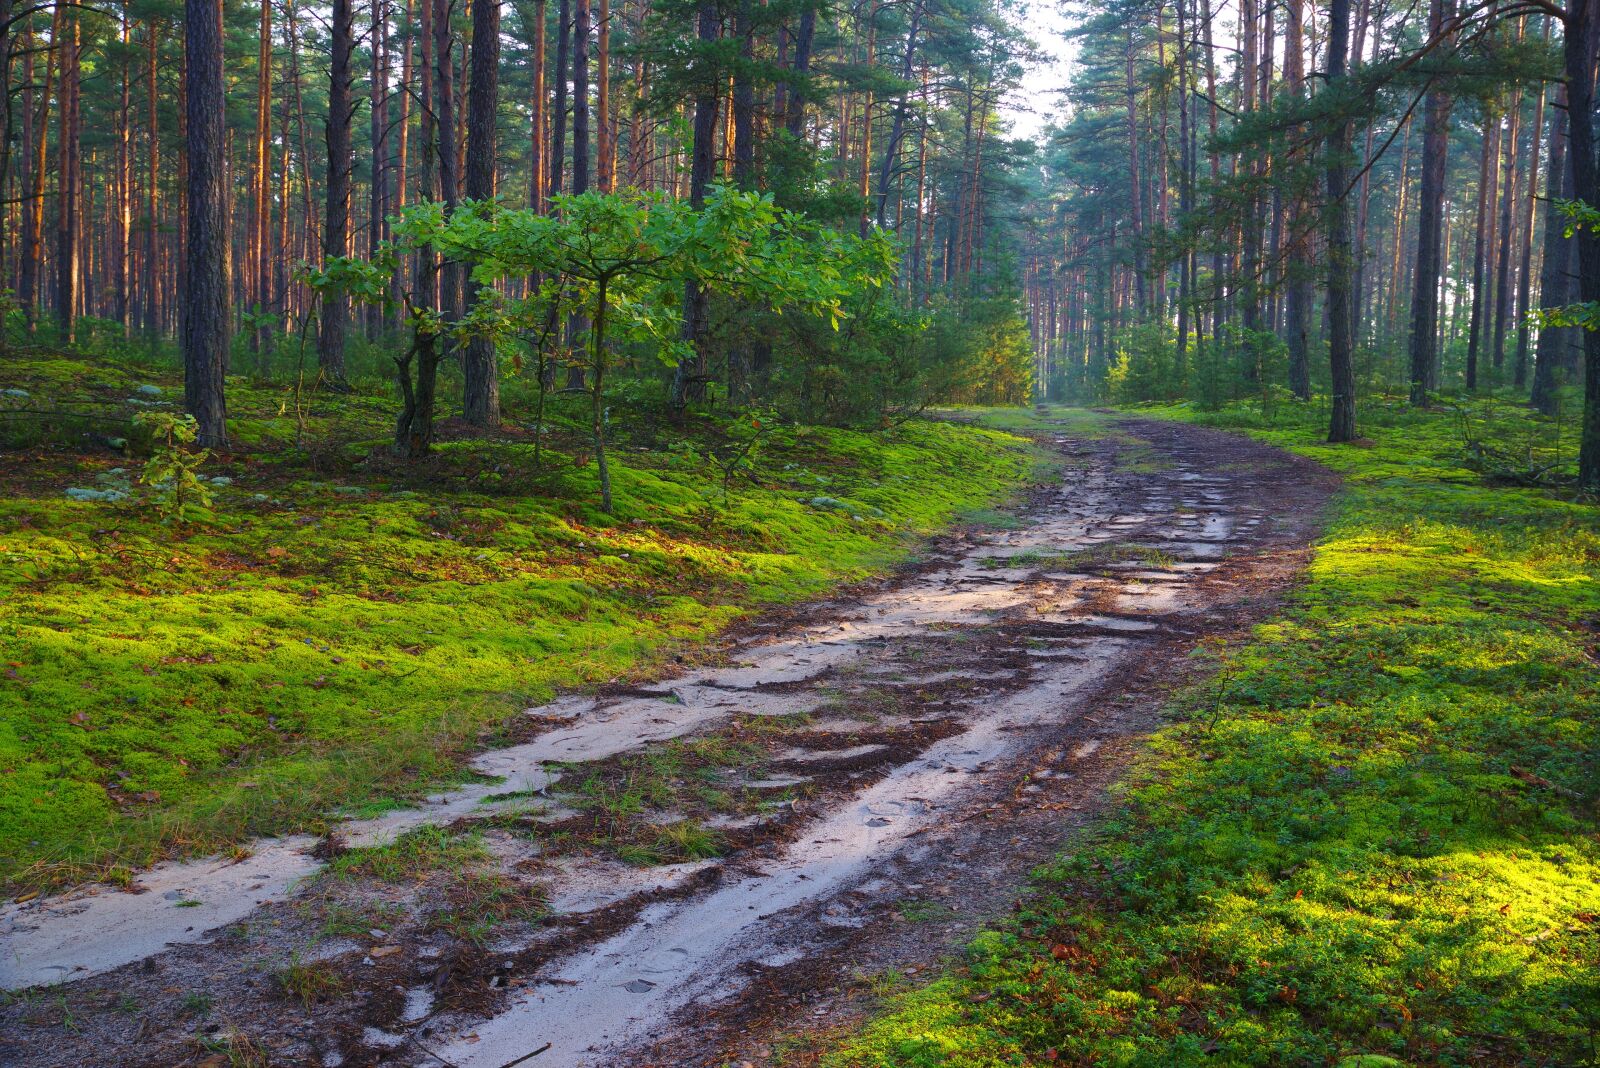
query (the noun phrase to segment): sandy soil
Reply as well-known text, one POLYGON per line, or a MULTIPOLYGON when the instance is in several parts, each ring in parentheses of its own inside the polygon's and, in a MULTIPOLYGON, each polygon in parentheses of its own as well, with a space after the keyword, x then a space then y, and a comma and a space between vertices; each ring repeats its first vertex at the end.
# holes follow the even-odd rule
POLYGON ((1108 790, 1159 719, 1164 695, 1194 667, 1186 656, 1201 640, 1244 633, 1297 577, 1333 479, 1314 465, 1242 439, 1175 424, 1128 421, 1123 440, 1054 440, 1067 464, 1019 508, 1017 529, 961 531, 937 542, 916 566, 832 599, 762 618, 674 678, 529 709, 519 743, 483 754, 477 769, 497 780, 442 794, 421 808, 342 826, 336 846, 381 843, 425 823, 482 830, 495 878, 544 897, 549 914, 468 938, 438 920, 462 894, 459 872, 422 870, 399 882, 315 878, 331 844, 296 838, 258 844, 249 859, 168 865, 144 875, 130 894, 95 887, 0 910, 0 984, 14 991, 0 1011, 0 1061, 17 1066, 187 1064, 550 1066, 802 1063, 815 1041, 862 1014, 885 988, 927 974, 981 924, 1010 907, 1032 867, 1062 851, 1108 802, 1108 790), (739 805, 631 816, 665 825, 691 817, 722 835, 721 857, 653 867, 621 864, 575 788, 626 781, 633 760, 673 739, 758 740, 759 761, 705 772, 739 805))

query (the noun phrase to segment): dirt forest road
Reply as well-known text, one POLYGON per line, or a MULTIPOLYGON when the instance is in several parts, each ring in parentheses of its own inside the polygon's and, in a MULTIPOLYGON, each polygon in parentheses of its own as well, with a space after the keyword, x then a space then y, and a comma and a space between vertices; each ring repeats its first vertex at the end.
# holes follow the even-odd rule
POLYGON ((431 919, 458 889, 446 873, 422 871, 398 889, 302 880, 319 866, 308 839, 262 844, 229 898, 216 862, 151 873, 149 894, 94 894, 0 917, 9 986, 43 981, 18 950, 57 969, 63 985, 22 994, 0 1009, 0 1061, 20 1066, 194 1064, 242 1049, 274 1065, 446 1064, 464 1068, 648 1065, 756 1064, 862 1012, 876 975, 923 973, 1014 901, 1029 869, 1057 854, 1098 813, 1199 641, 1243 634, 1297 577, 1334 479, 1316 465, 1236 437, 1166 422, 1118 421, 1107 436, 1053 438, 1065 464, 1007 523, 941 538, 917 566, 831 600, 761 617, 703 663, 656 683, 529 709, 526 742, 486 754, 477 766, 502 780, 453 792, 420 810, 347 828, 357 845, 426 823, 481 830, 496 886, 537 886, 550 914, 473 939, 431 919), (686 792, 632 817, 675 828, 690 814, 724 843, 720 856, 653 866, 624 865, 598 849, 555 849, 563 831, 595 825, 572 785, 629 781, 653 754, 744 743, 758 734, 760 759, 702 770, 718 791, 756 802, 685 814, 686 792), (218 914, 172 929, 170 894, 217 903, 218 914), (132 948, 96 955, 93 944, 120 938, 132 948), (332 913, 382 919, 330 924, 332 913))

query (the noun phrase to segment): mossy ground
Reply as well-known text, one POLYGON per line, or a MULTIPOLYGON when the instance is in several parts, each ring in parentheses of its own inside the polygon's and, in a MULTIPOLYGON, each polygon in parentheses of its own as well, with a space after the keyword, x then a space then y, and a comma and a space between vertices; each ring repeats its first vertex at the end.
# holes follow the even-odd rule
POLYGON ((8 357, 0 430, 0 883, 63 881, 293 828, 316 828, 325 814, 391 805, 459 773, 462 755, 489 741, 509 713, 555 692, 637 674, 759 605, 801 599, 886 566, 956 515, 996 505, 1027 478, 1038 452, 1006 433, 922 421, 875 434, 693 416, 680 424, 649 405, 620 399, 611 409, 615 514, 601 513, 577 400, 557 400, 538 464, 532 430, 515 422, 487 441, 447 423, 436 457, 408 466, 383 448, 396 402, 381 390, 296 397, 292 388, 229 379, 231 452, 208 459, 199 474, 222 479, 207 520, 169 525, 136 477, 142 464, 130 416, 181 399, 181 382, 169 370, 38 351, 8 357), (124 500, 70 500, 67 488, 127 490, 124 500))
POLYGON ((1600 1028, 1600 849, 1595 806, 1600 787, 1600 693, 1595 624, 1600 615, 1600 519, 1594 506, 1542 491, 1491 486, 1462 465, 1463 425, 1548 458, 1555 430, 1507 407, 1478 406, 1464 416, 1375 403, 1363 412, 1366 441, 1352 447, 1322 444, 1322 414, 1284 408, 1270 421, 1243 409, 1206 414, 1179 407, 1152 413, 1241 430, 1318 459, 1347 477, 1304 587, 1282 614, 1238 648, 1212 648, 1216 672, 1177 698, 1174 717, 1125 786, 1115 817, 1079 850, 1042 870, 1014 918, 975 939, 958 965, 926 987, 891 998, 886 1013, 823 1060, 834 1068, 1035 1065, 1593 1065, 1600 1028))

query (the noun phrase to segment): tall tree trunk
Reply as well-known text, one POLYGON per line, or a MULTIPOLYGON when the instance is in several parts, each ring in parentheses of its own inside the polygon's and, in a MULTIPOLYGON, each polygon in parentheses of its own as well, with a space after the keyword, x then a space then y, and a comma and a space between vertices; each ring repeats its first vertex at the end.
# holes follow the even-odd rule
POLYGON ((226 447, 227 437, 224 383, 229 341, 228 289, 226 273, 225 136, 222 0, 185 0, 185 132, 187 219, 183 265, 181 346, 184 360, 186 410, 197 419, 199 442, 208 447, 226 447))
POLYGON ((616 138, 614 129, 610 95, 610 29, 611 13, 610 0, 599 0, 595 80, 596 88, 596 122, 597 144, 596 183, 599 192, 609 193, 615 190, 616 160, 616 138))
POLYGON ((257 370, 265 374, 272 342, 272 328, 260 319, 271 305, 272 264, 269 250, 271 227, 271 203, 269 193, 271 178, 271 142, 270 125, 272 113, 271 78, 272 54, 272 0, 261 0, 259 32, 253 184, 253 244, 255 276, 254 312, 258 317, 255 329, 251 332, 252 346, 257 355, 257 370))
POLYGON ((571 190, 575 193, 585 193, 590 187, 591 132, 589 106, 589 37, 592 29, 590 0, 575 0, 572 40, 572 119, 573 141, 571 190))
POLYGON ((908 115, 910 88, 913 78, 917 41, 924 10, 923 0, 914 0, 909 16, 905 47, 900 73, 904 86, 896 102, 878 178, 878 189, 876 201, 876 225, 881 228, 885 225, 887 200, 890 181, 897 164, 908 115))
MULTIPOLYGON (((1439 339, 1438 321, 1446 171, 1452 97, 1443 87, 1435 85, 1427 96, 1424 141, 1424 153, 1419 210, 1417 266, 1412 305, 1409 344, 1410 366, 1410 404, 1419 406, 1425 403, 1439 339)), ((1431 38, 1439 35, 1446 19, 1453 18, 1453 5, 1447 8, 1447 0, 1431 0, 1428 31, 1431 38)))
POLYGON ((755 181, 755 116, 756 96, 752 71, 755 52, 755 38, 751 12, 752 0, 739 0, 735 25, 735 35, 739 41, 741 62, 735 72, 730 110, 734 131, 733 162, 733 182, 739 189, 752 189, 755 181))
MULTIPOLYGON (((673 407, 678 408, 703 397, 706 360, 704 348, 707 329, 708 302, 705 290, 692 279, 685 283, 684 318, 681 337, 694 349, 694 356, 679 361, 672 382, 670 397, 673 407)), ((689 194, 690 205, 697 211, 703 207, 713 168, 713 148, 716 136, 719 98, 719 78, 708 73, 697 88, 694 105, 689 194)), ((701 0, 697 14, 697 35, 702 55, 706 55, 721 35, 715 0, 701 0)))
MULTIPOLYGON (((1600 0, 1568 0, 1565 17, 1564 60, 1568 97, 1569 143, 1575 197, 1594 207, 1600 207, 1600 161, 1596 154, 1596 136, 1594 127, 1596 50, 1600 40, 1600 0)), ((1579 489, 1600 494, 1600 330, 1584 331, 1584 401, 1579 462, 1579 489)), ((1600 227, 1589 227, 1576 234, 1580 266, 1578 296, 1582 302, 1600 302, 1600 227)))
POLYGON ((537 0, 532 34, 533 59, 530 127, 531 132, 530 178, 529 205, 535 211, 544 211, 546 191, 546 131, 547 127, 546 104, 546 40, 547 0, 537 0))
MULTIPOLYGON (((1130 23, 1127 33, 1125 57, 1125 91, 1126 125, 1129 141, 1128 155, 1129 168, 1134 284, 1138 310, 1142 314, 1146 304, 1144 232, 1142 212, 1141 169, 1135 87, 1135 53, 1133 29, 1130 23)), ((1245 0, 1247 8, 1251 0, 1245 0)))
MULTIPOLYGON (((328 170, 322 252, 325 260, 348 255, 353 159, 351 144, 351 125, 355 108, 352 65, 354 37, 352 0, 332 0, 330 30, 330 81, 325 135, 328 159, 328 170)), ((332 291, 323 294, 318 337, 318 364, 324 378, 336 389, 346 388, 345 345, 349 302, 343 293, 332 291)))
MULTIPOLYGON (((1350 147, 1349 122, 1339 119, 1327 139, 1325 165, 1327 203, 1327 307, 1329 322, 1331 388, 1330 443, 1353 441, 1357 435, 1351 304, 1352 263, 1347 194, 1347 158, 1350 147)), ((1346 75, 1351 0, 1330 0, 1326 67, 1329 92, 1339 92, 1346 75)))
POLYGON ((68 16, 61 43, 61 80, 58 158, 58 200, 55 307, 57 322, 64 344, 74 344, 80 276, 80 252, 78 236, 81 171, 79 164, 80 76, 80 22, 78 14, 68 16))
POLYGON ((159 172, 160 150, 157 76, 159 24, 152 20, 147 26, 146 76, 147 80, 147 134, 148 138, 145 259, 143 264, 145 309, 143 327, 152 343, 160 332, 162 316, 161 286, 158 280, 159 257, 159 172))
POLYGON ((113 316, 119 324, 124 338, 128 336, 131 326, 130 277, 131 196, 132 168, 130 133, 131 109, 131 77, 130 66, 131 26, 128 14, 125 10, 121 18, 120 37, 121 45, 119 107, 115 168, 113 226, 110 264, 113 274, 114 305, 113 316))
MULTIPOLYGON (((1539 174, 1540 144, 1545 112, 1545 93, 1541 85, 1529 134, 1529 163, 1526 195, 1523 199, 1522 218, 1518 228, 1519 240, 1516 302, 1513 310, 1516 323, 1516 345, 1513 374, 1516 387, 1521 390, 1527 383, 1529 336, 1527 317, 1530 310, 1533 236, 1539 174)), ((1551 18, 1545 17, 1542 30, 1542 43, 1548 46, 1551 18)))
POLYGON ((551 117, 552 126, 549 159, 549 196, 559 193, 563 190, 563 172, 565 164, 565 140, 568 117, 568 65, 572 22, 570 0, 559 0, 556 63, 554 75, 554 99, 551 117))
MULTIPOLYGON (((370 164, 367 233, 367 255, 374 258, 384 237, 384 222, 389 210, 390 161, 388 150, 388 83, 387 49, 388 27, 387 0, 372 0, 370 12, 370 70, 368 95, 370 164)), ((365 331, 369 338, 375 338, 382 328, 383 308, 371 303, 364 311, 365 331)))
POLYGON ((1483 130, 1477 203, 1473 265, 1472 300, 1466 363, 1466 389, 1477 389, 1479 345, 1485 318, 1486 295, 1484 291, 1489 221, 1493 211, 1499 123, 1498 116, 1491 112, 1483 130))
MULTIPOLYGON (((1560 307, 1570 302, 1572 243, 1565 235, 1566 217, 1559 212, 1547 209, 1544 219, 1539 294, 1540 305, 1544 308, 1560 307)), ((1573 328, 1545 326, 1540 329, 1535 352, 1533 384, 1530 401, 1544 415, 1555 415, 1557 403, 1556 391, 1561 382, 1561 354, 1568 346, 1573 328)), ((1566 86, 1557 85, 1549 137, 1546 196, 1570 199, 1572 195, 1572 172, 1567 151, 1567 125, 1566 86)))
MULTIPOLYGON (((1310 374, 1311 325, 1314 300, 1312 288, 1311 235, 1308 221, 1309 213, 1304 197, 1296 195, 1289 206, 1288 218, 1289 244, 1286 267, 1285 324, 1289 387, 1296 397, 1308 401, 1311 393, 1310 374)), ((1304 95, 1304 0, 1288 0, 1284 68, 1288 92, 1297 99, 1304 95)), ((1293 137, 1297 142, 1307 135, 1302 125, 1294 131, 1293 137)))
MULTIPOLYGON (((1503 364, 1507 323, 1511 310, 1510 268, 1512 251, 1515 241, 1513 208, 1516 203, 1522 152, 1521 125, 1522 95, 1520 85, 1513 93, 1506 135, 1496 269, 1492 362, 1498 382, 1503 364)), ((1522 38, 1524 18, 1518 24, 1518 40, 1522 38)))
POLYGON ((785 129, 792 138, 799 140, 803 134, 806 80, 809 76, 817 17, 816 5, 808 1, 801 11, 794 43, 794 55, 790 69, 794 76, 794 81, 786 85, 786 102, 785 129))
MULTIPOLYGON (((470 200, 488 200, 493 197, 496 159, 496 120, 498 88, 500 0, 474 0, 469 89, 465 196, 470 200)), ((500 424, 500 405, 496 346, 492 340, 474 337, 466 346, 463 358, 464 385, 463 394, 464 419, 471 425, 491 428, 500 424)), ((478 301, 476 290, 468 296, 472 305, 478 301)))
MULTIPOLYGON (((459 137, 453 52, 455 46, 449 17, 454 7, 452 0, 432 0, 433 59, 434 63, 433 94, 436 135, 435 153, 437 158, 439 180, 438 197, 445 204, 447 213, 452 213, 461 197, 460 158, 458 152, 459 137)), ((461 317, 464 275, 459 264, 445 262, 441 268, 439 307, 447 319, 455 320, 461 317)))

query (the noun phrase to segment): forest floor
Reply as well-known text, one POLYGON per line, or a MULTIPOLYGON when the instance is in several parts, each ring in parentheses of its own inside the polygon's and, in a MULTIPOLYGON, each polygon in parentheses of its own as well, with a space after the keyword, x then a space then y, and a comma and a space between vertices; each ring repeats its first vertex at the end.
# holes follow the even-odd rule
MULTIPOLYGON (((686 584, 706 617, 701 638, 651 647, 579 684, 539 677, 562 697, 499 697, 445 753, 467 773, 410 768, 388 803, 346 807, 298 835, 239 843, 225 854, 127 874, 132 894, 91 886, 37 897, 43 863, 24 869, 0 918, 9 993, 0 1004, 0 1060, 21 1065, 685 1065, 990 1066, 1022 1064, 1584 1064, 1600 1031, 1600 846, 1595 817, 1600 539, 1592 507, 1544 490, 1489 486, 1460 456, 1539 452, 1518 416, 1368 411, 1370 439, 1345 449, 1319 445, 1316 411, 1154 411, 1155 419, 1057 409, 981 413, 984 423, 1035 435, 1054 461, 962 427, 909 427, 899 439, 827 437, 841 508, 754 485, 722 499, 711 459, 651 472, 689 486, 686 496, 820 523, 777 528, 804 583, 744 599, 686 584), (918 505, 929 530, 1033 467, 1035 487, 1013 507, 976 511, 890 574, 803 598, 907 550, 885 517, 914 507, 850 477, 865 456, 913 482, 918 505), (827 562, 827 549, 857 535, 859 556, 827 562), (1273 442, 1185 424, 1202 419, 1273 442)), ((779 442, 757 482, 798 469, 779 442)), ((675 534, 682 545, 716 512, 699 504, 675 534)), ((446 612, 437 580, 407 591, 446 612)), ((30 456, 59 464, 70 451, 42 442, 30 456)), ((471 645, 446 631, 443 659, 471 645)), ((494 507, 531 507, 525 487, 494 507)), ((383 726, 349 744, 382 746, 383 726)), ((117 528, 145 522, 130 503, 117 528)))
POLYGON ((1058 412, 1035 424, 1058 461, 1023 503, 933 541, 913 564, 825 599, 752 616, 715 644, 683 648, 681 663, 528 708, 472 763, 475 778, 411 808, 360 814, 324 835, 265 841, 214 860, 164 865, 132 881, 146 893, 83 892, 8 906, 8 967, 35 983, 54 965, 72 980, 18 991, 0 1013, 7 1062, 27 1065, 228 1063, 504 1065, 536 1053, 538 1065, 790 1063, 826 1036, 790 1028, 799 1019, 833 1028, 1006 912, 1031 868, 1048 860, 1102 812, 1119 773, 1159 725, 1170 688, 1205 668, 1187 655, 1214 641, 1243 638, 1298 577, 1334 479, 1315 465, 1238 437, 1179 425, 1058 412), (220 925, 209 914, 245 906, 220 925))
POLYGON ((1226 427, 1315 459, 1345 477, 1303 586, 1249 639, 1216 649, 1212 672, 1176 693, 1165 725, 1128 775, 1121 802, 1091 838, 1038 871, 1012 914, 972 940, 912 989, 888 990, 864 1027, 792 1028, 784 1040, 830 1068, 986 1068, 1017 1064, 1426 1066, 1571 1066, 1600 1064, 1600 522, 1593 500, 1506 482, 1573 467, 1573 432, 1491 399, 1425 412, 1377 399, 1363 401, 1364 440, 1342 447, 1323 443, 1326 413, 1310 407, 1148 410, 1144 413, 1226 427))
MULTIPOLYGON (((561 691, 648 675, 758 606, 791 603, 881 571, 917 548, 918 539, 1013 496, 1041 456, 1025 439, 974 428, 915 422, 881 435, 789 426, 757 419, 671 418, 620 397, 611 408, 616 515, 601 514, 580 400, 558 399, 542 436, 529 425, 526 381, 507 382, 521 416, 489 439, 447 420, 437 454, 424 463, 398 463, 385 449, 395 404, 386 385, 344 396, 229 379, 231 449, 198 465, 211 506, 189 521, 173 519, 159 489, 139 482, 149 453, 132 421, 138 413, 174 411, 183 391, 175 372, 131 361, 17 351, 7 356, 0 412, 0 885, 18 895, 94 880, 123 885, 153 861, 225 851, 261 834, 323 830, 336 815, 373 815, 465 776, 464 759, 494 742, 508 717, 561 691)), ((221 921, 196 905, 197 921, 221 921)))

